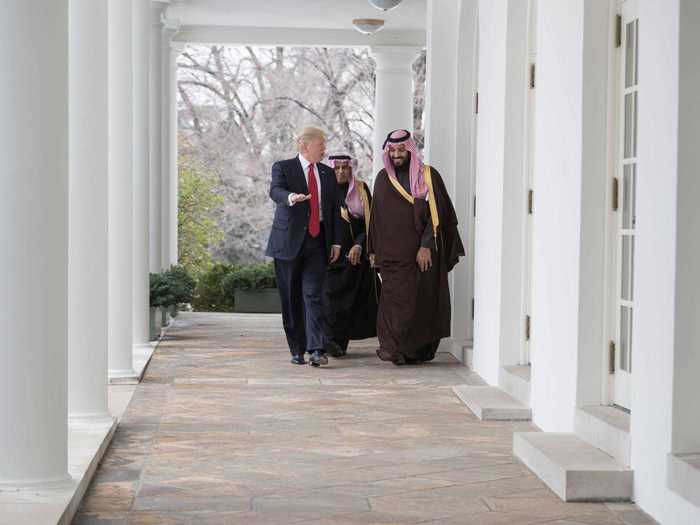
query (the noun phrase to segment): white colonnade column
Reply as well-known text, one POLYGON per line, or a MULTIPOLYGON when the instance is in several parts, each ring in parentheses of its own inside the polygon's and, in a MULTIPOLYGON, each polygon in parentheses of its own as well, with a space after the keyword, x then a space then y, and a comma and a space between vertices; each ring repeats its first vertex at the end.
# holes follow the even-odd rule
POLYGON ((162 258, 163 247, 162 208, 162 117, 163 64, 162 43, 163 18, 165 10, 169 4, 169 0, 152 1, 149 73, 149 191, 149 239, 149 265, 150 271, 155 273, 161 271, 163 267, 162 258))
POLYGON ((168 188, 168 218, 169 252, 168 265, 176 265, 178 261, 178 122, 177 99, 178 92, 177 87, 177 60, 184 47, 184 43, 176 42, 171 42, 169 60, 168 94, 169 107, 168 128, 169 154, 168 171, 167 176, 169 181, 168 188))
POLYGON ((149 320, 149 219, 149 100, 149 61, 151 26, 151 0, 132 0, 133 14, 132 54, 133 61, 133 212, 133 355, 146 356, 151 354, 149 320))
MULTIPOLYGON (((173 159, 173 138, 177 141, 177 123, 173 121, 173 109, 175 93, 172 50, 171 45, 174 37, 180 29, 178 20, 164 19, 161 35, 161 63, 162 67, 161 86, 161 238, 161 264, 163 268, 168 268, 173 262, 173 249, 177 255, 177 214, 175 229, 175 247, 172 246, 172 227, 171 194, 177 195, 177 188, 173 183, 171 176, 173 159)), ((177 152, 175 158, 177 162, 177 152)))
POLYGON ((394 129, 406 129, 413 132, 413 75, 412 66, 420 51, 419 48, 399 46, 372 46, 371 51, 376 64, 376 84, 374 118, 374 154, 372 180, 383 167, 382 156, 382 147, 387 134, 394 129))
POLYGON ((68 54, 69 45, 68 1, 25 0, 0 3, 0 46, 12 59, 6 62, 0 87, 0 111, 6 123, 0 130, 0 155, 3 165, 0 175, 0 242, 2 246, 0 292, 5 304, 0 309, 0 321, 2 366, 0 373, 0 452, 0 486, 13 487, 67 481, 67 337, 68 227, 68 54))
POLYGON ((108 0, 70 0, 70 59, 69 82, 70 99, 69 138, 70 145, 69 210, 68 331, 69 352, 68 363, 68 410, 71 424, 112 424, 112 418, 109 414, 107 389, 108 374, 108 114, 108 0))
POLYGON ((135 378, 132 343, 133 322, 133 108, 132 39, 132 1, 109 0, 109 37, 108 68, 109 88, 109 270, 109 372, 110 382, 135 378))

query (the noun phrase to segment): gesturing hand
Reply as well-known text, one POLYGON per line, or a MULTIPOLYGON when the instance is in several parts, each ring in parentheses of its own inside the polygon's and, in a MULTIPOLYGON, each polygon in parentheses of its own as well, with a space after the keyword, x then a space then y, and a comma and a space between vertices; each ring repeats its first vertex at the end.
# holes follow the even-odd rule
POLYGON ((336 262, 338 259, 340 255, 340 246, 336 245, 331 246, 330 258, 329 256, 329 261, 331 264, 336 262))
POLYGON ((292 193, 289 198, 291 203, 294 204, 305 201, 311 199, 311 195, 310 194, 304 195, 305 194, 292 193))
POLYGON ((349 251, 348 256, 349 262, 353 265, 359 265, 362 251, 362 247, 358 245, 354 245, 349 251))
POLYGON ((428 268, 432 267, 432 262, 431 251, 429 248, 421 247, 418 251, 416 258, 417 263, 421 272, 425 272, 428 268))

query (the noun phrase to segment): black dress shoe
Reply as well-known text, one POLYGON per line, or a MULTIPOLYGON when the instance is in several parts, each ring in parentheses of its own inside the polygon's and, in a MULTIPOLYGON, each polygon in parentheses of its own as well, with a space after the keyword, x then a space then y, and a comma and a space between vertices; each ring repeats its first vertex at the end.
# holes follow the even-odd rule
POLYGON ((332 357, 337 358, 344 356, 346 353, 342 346, 335 342, 336 341, 328 340, 324 346, 326 353, 332 357))
POLYGON ((328 364, 328 357, 323 353, 319 350, 315 350, 311 355, 309 361, 310 364, 315 367, 328 364))
POLYGON ((294 354, 291 360, 291 363, 295 365, 302 365, 306 364, 303 354, 294 354))

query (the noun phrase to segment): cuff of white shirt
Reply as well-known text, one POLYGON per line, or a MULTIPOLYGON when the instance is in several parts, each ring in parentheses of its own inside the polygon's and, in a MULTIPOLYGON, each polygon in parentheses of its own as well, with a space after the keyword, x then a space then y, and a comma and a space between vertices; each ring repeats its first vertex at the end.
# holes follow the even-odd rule
POLYGON ((288 196, 288 206, 292 206, 295 204, 292 201, 292 196, 295 194, 291 193, 288 196))

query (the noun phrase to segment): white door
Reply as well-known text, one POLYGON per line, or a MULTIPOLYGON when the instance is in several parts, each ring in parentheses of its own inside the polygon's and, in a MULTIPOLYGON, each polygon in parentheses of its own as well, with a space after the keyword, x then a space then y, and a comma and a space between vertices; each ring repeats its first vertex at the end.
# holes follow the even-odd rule
POLYGON ((619 112, 619 145, 617 150, 616 197, 617 216, 616 221, 616 264, 617 286, 615 310, 615 332, 614 403, 626 408, 631 409, 631 376, 633 368, 633 350, 632 329, 634 314, 634 265, 635 255, 637 160, 637 119, 639 103, 639 91, 637 65, 638 59, 639 23, 636 0, 625 0, 621 5, 620 49, 619 112))
POLYGON ((522 277, 523 287, 524 335, 520 358, 520 365, 530 364, 532 348, 530 343, 531 321, 531 292, 533 287, 532 276, 532 222, 534 207, 534 193, 535 111, 536 57, 536 18, 537 0, 529 0, 528 5, 528 63, 527 108, 525 136, 525 179, 526 196, 525 211, 526 215, 524 240, 525 260, 522 277))

